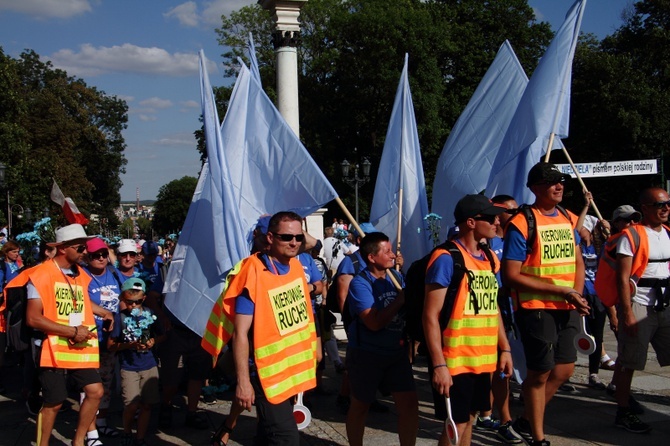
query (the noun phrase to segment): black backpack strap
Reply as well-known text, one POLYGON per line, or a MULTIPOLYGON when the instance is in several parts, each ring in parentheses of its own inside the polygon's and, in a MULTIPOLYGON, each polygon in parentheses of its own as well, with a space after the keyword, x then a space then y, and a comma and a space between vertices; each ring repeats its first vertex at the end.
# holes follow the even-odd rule
POLYGON ((453 266, 453 272, 451 280, 447 290, 444 304, 440 314, 440 328, 442 332, 446 327, 452 311, 456 296, 460 287, 461 282, 468 271, 466 267, 463 256, 460 250, 453 241, 447 241, 441 246, 448 251, 452 258, 453 266))
POLYGON ((526 219, 528 231, 528 236, 526 240, 526 254, 529 255, 532 253, 533 248, 537 235, 536 219, 533 213, 530 205, 524 204, 519 207, 519 211, 523 214, 526 219))

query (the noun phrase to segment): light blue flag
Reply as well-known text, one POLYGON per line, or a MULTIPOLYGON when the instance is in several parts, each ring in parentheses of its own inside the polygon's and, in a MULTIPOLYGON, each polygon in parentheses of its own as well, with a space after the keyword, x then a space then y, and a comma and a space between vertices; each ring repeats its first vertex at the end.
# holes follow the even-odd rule
POLYGON ((399 191, 402 187, 401 251, 407 266, 428 253, 432 247, 424 218, 428 213, 428 207, 420 148, 407 70, 409 56, 405 55, 405 62, 396 95, 380 163, 370 215, 370 220, 376 229, 388 235, 395 250, 398 237, 399 191))
POLYGON ((431 210, 443 218, 440 228, 440 242, 446 240, 449 226, 453 224, 453 213, 457 202, 466 194, 476 194, 485 189, 492 167, 500 146, 528 82, 528 78, 507 39, 501 46, 496 56, 452 130, 446 142, 439 158, 433 188, 433 198, 431 210))
POLYGON ((255 45, 254 46, 253 34, 249 31, 249 48, 250 68, 251 72, 254 77, 258 82, 258 83, 262 85, 260 73, 258 63, 256 56, 255 45))
POLYGON ((182 322, 199 335, 203 334, 211 310, 223 287, 225 275, 237 262, 249 254, 253 229, 261 215, 287 210, 306 216, 333 200, 337 194, 304 147, 243 63, 230 100, 228 109, 219 133, 218 120, 212 92, 204 65, 204 53, 201 52, 201 83, 208 161, 203 169, 169 270, 164 289, 168 309, 182 322))
POLYGON ((577 42, 586 0, 578 0, 571 7, 563 24, 540 61, 527 86, 523 96, 507 131, 493 166, 486 189, 487 195, 506 194, 513 195, 518 202, 532 203, 533 199, 532 192, 525 186, 527 174, 531 167, 542 159, 548 148, 551 134, 556 134, 551 150, 563 148, 560 138, 569 136, 570 91, 572 63, 577 42))
MULTIPOLYGON (((202 111, 208 159, 203 168, 165 281, 166 305, 177 318, 197 333, 202 333, 213 304, 220 294, 226 273, 236 263, 249 254, 249 245, 246 239, 247 228, 243 226, 238 209, 234 203, 228 165, 226 161, 219 126, 219 120, 213 93, 206 68, 206 59, 202 50, 200 56, 200 76, 202 111)), ((231 98, 231 103, 236 99, 236 87, 231 98)))

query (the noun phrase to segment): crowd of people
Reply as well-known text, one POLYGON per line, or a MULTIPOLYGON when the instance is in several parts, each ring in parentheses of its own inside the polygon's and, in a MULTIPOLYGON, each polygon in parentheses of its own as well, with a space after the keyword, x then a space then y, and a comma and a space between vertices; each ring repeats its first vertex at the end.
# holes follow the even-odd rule
MULTIPOLYGON (((37 445, 47 445, 61 406, 68 395, 67 376, 80 392, 79 420, 72 445, 102 446, 102 437, 121 437, 123 445, 145 445, 152 409, 157 407, 160 428, 172 426, 172 401, 184 382, 187 402, 186 426, 206 430, 209 425, 196 410, 204 389, 212 388, 212 378, 223 370, 233 391, 231 410, 208 443, 226 445, 242 412, 257 408, 257 444, 296 445, 301 441, 293 412, 298 394, 323 391, 322 376, 326 357, 342 377, 336 403, 346 417, 347 442, 355 446, 364 444, 368 411, 389 411, 377 401, 378 395, 392 396, 398 417, 397 432, 401 446, 416 444, 419 418, 419 401, 412 367, 417 347, 406 330, 411 304, 421 299, 422 352, 426 355, 437 420, 454 419, 454 432, 445 427, 437 443, 446 446, 455 435, 463 446, 470 445, 473 429, 491 430, 506 444, 550 445, 544 431, 546 406, 573 373, 578 350, 573 342, 584 321, 596 344, 589 358, 589 386, 613 393, 618 407, 614 424, 636 434, 650 431, 650 426, 639 418, 644 409, 630 394, 634 370, 644 370, 650 343, 662 367, 670 364, 670 278, 669 195, 659 187, 640 191, 640 212, 628 204, 616 208, 610 221, 589 216, 593 196, 584 191, 585 204, 578 214, 560 206, 568 177, 549 163, 538 163, 528 173, 527 186, 536 198, 533 203, 519 205, 512 196, 466 195, 457 203, 449 239, 426 254, 421 272, 421 296, 409 294, 407 266, 385 235, 368 223, 355 227, 336 219, 325 229, 323 242, 304 232, 301 216, 289 211, 261 217, 253 235, 253 250, 230 271, 204 334, 193 333, 163 303, 163 285, 174 243, 161 247, 156 242, 125 239, 112 246, 75 223, 56 230, 54 241, 41 246, 39 266, 22 269, 18 245, 10 240, 3 243, 0 275, 5 297, 11 289, 25 290, 25 326, 32 331, 22 357, 24 369, 23 395, 32 414, 37 415, 37 445), (124 409, 121 432, 107 419, 117 377, 124 409), (340 313, 347 333, 346 357, 343 362, 331 327, 335 321, 330 310, 340 313), (510 378, 522 381, 523 412, 515 418, 510 409, 510 378), (603 336, 607 319, 619 342, 615 361, 603 348, 603 336), (615 370, 611 384, 604 383, 599 376, 599 369, 615 370)), ((0 349, 5 352, 8 328, 4 299, 0 349)))

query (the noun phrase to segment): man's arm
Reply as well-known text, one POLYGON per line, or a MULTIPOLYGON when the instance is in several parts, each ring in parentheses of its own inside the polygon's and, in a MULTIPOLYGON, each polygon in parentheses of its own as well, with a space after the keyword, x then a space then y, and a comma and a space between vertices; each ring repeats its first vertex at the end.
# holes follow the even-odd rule
POLYGON ((110 311, 91 301, 93 314, 98 316, 105 320, 109 320, 110 322, 109 327, 104 331, 110 331, 113 329, 114 321, 114 313, 110 311))
MULTIPOLYGON (((568 287, 560 286, 538 280, 532 277, 521 274, 522 261, 503 259, 501 268, 504 284, 509 287, 518 291, 523 291, 562 296, 570 303, 574 305, 581 314, 588 314, 588 306, 585 299, 581 298, 581 293, 575 289, 568 287)), ((584 264, 580 254, 578 257, 576 250, 577 263, 578 274, 580 266, 581 263, 581 274, 584 275, 584 264)), ((582 289, 584 280, 582 277, 581 282, 582 289)))
POLYGON ((369 308, 360 312, 357 316, 370 331, 378 331, 386 327, 394 318, 405 303, 404 291, 399 290, 395 299, 387 306, 380 310, 375 308, 369 308))
POLYGON ((353 275, 347 274, 341 274, 337 277, 338 285, 338 297, 337 295, 338 301, 338 306, 341 313, 343 310, 345 301, 349 290, 349 286, 353 278, 353 275))
POLYGON ((43 315, 43 306, 40 299, 28 299, 26 310, 26 324, 30 327, 43 332, 49 335, 55 335, 64 337, 69 339, 76 343, 82 342, 88 339, 97 337, 97 335, 90 332, 86 326, 80 325, 76 327, 59 324, 50 320, 43 315))
POLYGON ((426 344, 432 365, 434 369, 432 384, 435 390, 442 395, 449 396, 449 389, 453 383, 452 378, 448 369, 445 365, 445 360, 442 348, 442 334, 439 319, 446 297, 446 293, 447 289, 438 284, 427 284, 425 287, 425 295, 424 308, 422 316, 422 322, 425 336, 426 344))
POLYGON ((500 351, 500 355, 499 362, 500 366, 498 371, 505 373, 506 376, 510 376, 513 372, 513 364, 511 352, 511 347, 508 340, 505 330, 504 325, 501 314, 499 312, 498 319, 498 347, 500 351))
POLYGON ((638 329, 636 320, 632 310, 632 299, 629 282, 631 274, 633 257, 621 254, 617 254, 616 262, 617 272, 617 288, 619 296, 619 302, 618 311, 620 311, 619 318, 619 327, 626 331, 626 333, 632 336, 636 336, 638 329))
POLYGON ((236 314, 234 323, 233 344, 233 350, 237 380, 237 385, 235 399, 240 406, 250 411, 255 400, 254 391, 250 381, 249 368, 250 345, 249 340, 249 334, 253 320, 253 315, 236 314))

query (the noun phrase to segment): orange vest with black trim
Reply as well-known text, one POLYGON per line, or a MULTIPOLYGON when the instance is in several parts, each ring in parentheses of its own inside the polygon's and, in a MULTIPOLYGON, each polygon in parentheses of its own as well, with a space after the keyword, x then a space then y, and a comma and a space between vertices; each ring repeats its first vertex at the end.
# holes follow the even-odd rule
MULTIPOLYGON (((91 329, 96 326, 93 314, 91 302, 88 292, 88 287, 91 280, 87 274, 81 273, 75 278, 66 276, 54 261, 48 261, 30 270, 29 278, 39 294, 43 308, 43 314, 47 319, 62 325, 69 325, 70 313, 83 313, 83 320, 82 324, 91 329)), ((42 345, 40 366, 67 369, 99 368, 99 348, 97 336, 93 338, 77 344, 71 344, 66 336, 48 335, 42 345)))
MULTIPOLYGON (((618 303, 619 297, 617 285, 616 252, 616 246, 620 237, 624 236, 628 238, 632 250, 634 254, 632 262, 630 280, 637 283, 642 276, 649 262, 649 243, 645 225, 639 224, 633 224, 619 233, 611 236, 606 243, 601 257, 596 275, 595 284, 596 293, 605 306, 610 307, 618 303)), ((670 227, 663 225, 663 229, 670 232, 670 227)))
MULTIPOLYGON (((459 243, 455 243, 463 255, 464 265, 468 271, 462 281, 456 295, 448 323, 442 334, 443 354, 451 376, 466 373, 489 373, 495 371, 497 361, 498 329, 499 317, 497 298, 499 285, 488 258, 476 259, 463 248, 459 243), (476 313, 474 298, 477 302, 478 310, 476 313)), ((447 250, 439 249, 433 252, 428 264, 428 269, 440 255, 450 255, 447 250)), ((492 253, 495 263, 495 272, 499 272, 500 264, 496 255, 492 253)))
POLYGON ((230 297, 238 297, 246 289, 254 305, 253 326, 253 353, 260 381, 269 403, 278 404, 301 392, 314 388, 316 384, 316 336, 314 318, 303 267, 297 258, 290 258, 289 272, 281 276, 268 269, 258 255, 253 255, 242 264, 240 270, 230 283, 224 297, 224 302, 230 297))
MULTIPOLYGON (((569 213, 572 220, 568 219, 558 209, 555 216, 545 216, 533 206, 531 210, 535 218, 536 226, 536 233, 535 242, 531 252, 526 258, 521 267, 521 274, 543 282, 547 282, 559 286, 574 288, 576 273, 576 258, 577 252, 573 221, 578 220, 574 214, 569 213)), ((515 291, 517 306, 527 309, 568 310, 576 308, 565 300, 564 296, 528 291, 515 291)), ((528 228, 527 221, 524 215, 520 212, 509 222, 518 229, 527 241, 528 239, 528 228)))

